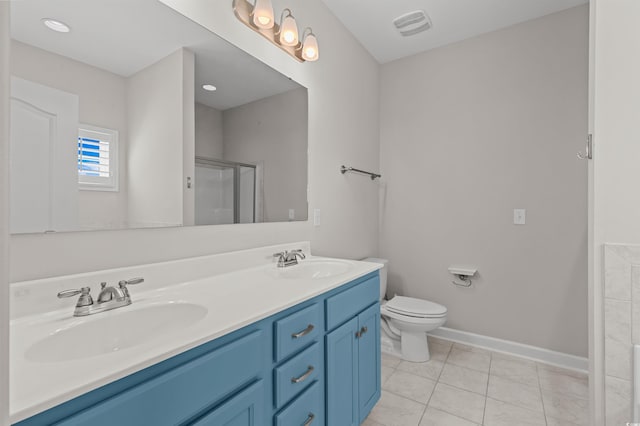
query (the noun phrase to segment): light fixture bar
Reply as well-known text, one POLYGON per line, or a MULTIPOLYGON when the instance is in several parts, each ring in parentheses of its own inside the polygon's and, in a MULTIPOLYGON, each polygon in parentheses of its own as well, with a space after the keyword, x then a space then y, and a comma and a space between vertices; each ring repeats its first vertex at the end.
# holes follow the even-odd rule
POLYGON ((300 62, 305 62, 301 55, 302 50, 300 41, 296 46, 286 46, 279 43, 277 39, 281 25, 275 22, 273 28, 269 29, 261 29, 252 24, 251 14, 254 6, 247 0, 233 0, 233 7, 234 13, 239 20, 247 26, 267 39, 294 58, 300 62))

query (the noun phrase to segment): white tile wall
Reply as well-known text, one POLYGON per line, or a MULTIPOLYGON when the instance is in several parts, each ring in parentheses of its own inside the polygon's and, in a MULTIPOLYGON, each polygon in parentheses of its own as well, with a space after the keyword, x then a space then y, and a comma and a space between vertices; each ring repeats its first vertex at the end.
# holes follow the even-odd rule
POLYGON ((631 245, 606 244, 604 251, 604 324, 605 340, 605 410, 606 426, 612 426, 623 425, 631 421, 632 413, 631 405, 633 364, 632 360, 633 344, 640 344, 640 245, 631 245))

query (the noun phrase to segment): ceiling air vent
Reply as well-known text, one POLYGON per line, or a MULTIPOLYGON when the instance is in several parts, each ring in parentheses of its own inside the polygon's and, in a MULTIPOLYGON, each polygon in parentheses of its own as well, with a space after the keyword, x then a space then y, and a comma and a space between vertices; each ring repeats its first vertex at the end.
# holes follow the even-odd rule
POLYGON ((428 15, 422 10, 410 12, 402 15, 393 20, 393 24, 402 36, 411 36, 427 30, 432 27, 432 22, 428 15))

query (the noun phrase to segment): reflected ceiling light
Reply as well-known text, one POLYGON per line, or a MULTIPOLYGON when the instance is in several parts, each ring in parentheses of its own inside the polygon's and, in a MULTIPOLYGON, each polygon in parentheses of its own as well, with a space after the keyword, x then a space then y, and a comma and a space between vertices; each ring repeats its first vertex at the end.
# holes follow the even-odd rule
POLYGON ((284 9, 281 15, 280 25, 274 22, 272 5, 270 0, 256 0, 254 5, 248 0, 233 0, 233 7, 234 13, 239 20, 253 30, 264 37, 283 50, 300 62, 311 61, 315 61, 319 58, 318 42, 310 27, 304 30, 302 43, 300 40, 297 24, 290 9, 284 9))
POLYGON ((304 31, 302 40, 301 53, 303 59, 310 62, 318 60, 319 56, 318 42, 311 28, 307 27, 304 31))
POLYGON ((44 18, 40 20, 46 27, 54 31, 62 33, 69 33, 70 31, 70 27, 64 23, 60 21, 54 19, 48 18, 44 18))
POLYGON ((299 43, 298 37, 298 33, 297 24, 292 14, 290 9, 284 9, 281 16, 280 27, 279 31, 277 34, 279 43, 284 46, 295 46, 299 43))
POLYGON ((201 87, 205 90, 208 91, 216 91, 217 89, 217 87, 213 85, 209 84, 205 84, 201 87))
POLYGON ((273 28, 274 24, 274 18, 273 7, 270 0, 256 0, 251 13, 252 22, 257 28, 264 29, 269 29, 273 28))

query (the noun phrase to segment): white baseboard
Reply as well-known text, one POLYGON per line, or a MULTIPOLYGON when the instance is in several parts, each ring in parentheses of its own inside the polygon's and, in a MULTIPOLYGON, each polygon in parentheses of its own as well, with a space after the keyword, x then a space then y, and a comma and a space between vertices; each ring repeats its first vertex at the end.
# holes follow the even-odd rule
POLYGON ((453 329, 444 327, 441 327, 427 334, 440 338, 456 342, 481 347, 493 351, 517 356, 535 361, 581 372, 588 373, 588 358, 567 354, 533 346, 505 340, 453 329))

